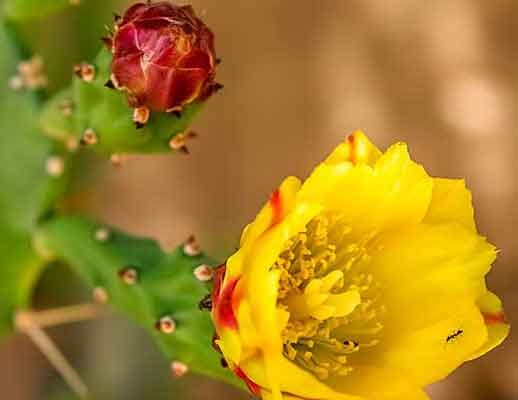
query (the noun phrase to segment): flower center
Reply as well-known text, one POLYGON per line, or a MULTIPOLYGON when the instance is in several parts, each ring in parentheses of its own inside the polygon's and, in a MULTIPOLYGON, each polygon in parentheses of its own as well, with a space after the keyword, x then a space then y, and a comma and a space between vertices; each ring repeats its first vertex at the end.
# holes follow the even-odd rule
POLYGON ((382 326, 379 320, 379 315, 383 308, 379 303, 379 287, 366 268, 368 256, 365 249, 368 238, 361 240, 351 238, 351 228, 346 225, 338 214, 320 214, 308 223, 306 230, 287 241, 285 248, 272 267, 280 273, 279 283, 278 308, 289 313, 289 319, 282 333, 284 356, 323 380, 332 375, 344 376, 352 370, 351 358, 363 348, 371 347, 377 344, 382 326))

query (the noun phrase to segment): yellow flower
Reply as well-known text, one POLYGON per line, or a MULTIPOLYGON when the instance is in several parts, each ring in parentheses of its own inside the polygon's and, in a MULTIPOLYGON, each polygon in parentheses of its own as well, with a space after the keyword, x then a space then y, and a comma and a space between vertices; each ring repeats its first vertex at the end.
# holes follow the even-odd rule
POLYGON ((470 194, 463 181, 430 177, 422 167, 411 160, 404 143, 396 143, 383 154, 359 131, 338 146, 304 183, 289 176, 274 193, 253 222, 244 230, 239 248, 215 274, 212 315, 217 331, 217 344, 230 367, 254 393, 266 399, 377 400, 403 400, 428 399, 421 387, 443 378, 464 362, 484 354, 502 342, 509 331, 500 300, 486 289, 484 278, 495 258, 495 248, 476 232, 470 194))

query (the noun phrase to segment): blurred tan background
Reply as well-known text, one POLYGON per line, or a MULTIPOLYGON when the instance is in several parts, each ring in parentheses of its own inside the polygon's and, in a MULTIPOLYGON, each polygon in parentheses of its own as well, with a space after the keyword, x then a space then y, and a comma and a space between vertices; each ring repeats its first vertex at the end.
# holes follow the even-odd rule
MULTIPOLYGON (((347 134, 360 127, 382 148, 400 139, 408 143, 412 154, 434 176, 464 177, 473 194, 479 230, 502 251, 488 278, 489 286, 503 298, 509 319, 518 325, 517 260, 518 129, 517 122, 518 45, 518 2, 514 0, 453 0, 421 1, 413 0, 321 1, 221 1, 197 0, 193 4, 216 33, 218 55, 224 60, 217 74, 225 89, 211 100, 194 127, 201 137, 191 144, 191 157, 177 155, 136 157, 119 168, 99 162, 88 178, 89 191, 76 192, 73 204, 91 214, 139 234, 156 237, 168 248, 195 232, 206 250, 223 257, 233 250, 243 225, 249 221, 282 178, 290 173, 303 177, 347 134)), ((144 334, 122 320, 102 321, 52 330, 53 335, 102 399, 249 399, 248 395, 202 379, 171 380, 167 365, 144 334)), ((434 399, 518 400, 518 366, 517 335, 513 332, 505 344, 480 360, 466 364, 445 381, 434 385, 428 390, 434 399)), ((0 398, 19 400, 71 398, 60 379, 26 339, 18 336, 0 351, 0 398)), ((87 16, 101 12, 105 21, 96 21, 95 29, 108 22, 111 10, 121 10, 120 2, 84 0, 81 8, 38 27, 43 54, 51 54, 57 43, 51 40, 58 34, 71 49, 60 65, 49 61, 49 71, 58 87, 69 77, 68 67, 85 56, 72 45, 79 39, 87 54, 94 54, 100 32, 84 27, 87 16)), ((49 272, 38 291, 37 300, 42 305, 64 301, 53 297, 52 285, 65 280, 66 268, 49 272)), ((59 289, 71 298, 79 283, 59 289)))

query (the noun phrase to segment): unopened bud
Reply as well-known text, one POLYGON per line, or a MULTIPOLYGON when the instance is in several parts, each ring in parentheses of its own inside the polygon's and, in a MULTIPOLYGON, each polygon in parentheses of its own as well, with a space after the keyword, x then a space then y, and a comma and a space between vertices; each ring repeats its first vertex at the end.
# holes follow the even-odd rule
POLYGON ((129 8, 121 19, 117 19, 113 37, 103 38, 104 43, 113 53, 111 85, 126 91, 129 103, 134 108, 145 106, 152 111, 163 112, 174 109, 181 109, 186 105, 198 100, 203 100, 212 95, 216 64, 213 33, 195 14, 192 6, 178 6, 166 1, 138 3, 129 8))

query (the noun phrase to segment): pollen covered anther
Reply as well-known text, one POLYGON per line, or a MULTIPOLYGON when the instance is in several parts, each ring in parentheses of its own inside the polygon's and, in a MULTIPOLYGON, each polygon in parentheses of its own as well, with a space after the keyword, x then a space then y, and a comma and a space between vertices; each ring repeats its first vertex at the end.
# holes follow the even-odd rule
POLYGON ((381 329, 377 317, 382 307, 377 304, 376 286, 371 275, 354 266, 366 257, 365 251, 362 245, 347 236, 352 231, 341 220, 340 214, 318 215, 309 223, 304 231, 289 240, 273 267, 280 272, 279 286, 278 307, 288 312, 290 317, 282 333, 285 356, 303 368, 315 374, 319 379, 324 380, 330 377, 347 375, 353 367, 348 364, 348 355, 359 351, 361 347, 367 347, 377 343, 377 333, 381 329))

